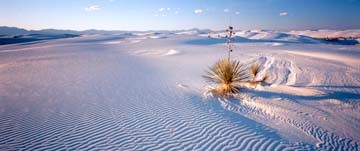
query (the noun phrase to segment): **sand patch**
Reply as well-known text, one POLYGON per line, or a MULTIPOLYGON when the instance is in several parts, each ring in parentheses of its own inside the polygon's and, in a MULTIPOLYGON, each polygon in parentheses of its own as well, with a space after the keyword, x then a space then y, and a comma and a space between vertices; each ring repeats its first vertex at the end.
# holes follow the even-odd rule
POLYGON ((316 58, 322 59, 331 60, 344 63, 349 65, 360 64, 360 60, 358 59, 353 58, 348 56, 333 54, 324 53, 316 52, 309 52, 291 51, 284 51, 291 54, 292 54, 304 56, 316 58))

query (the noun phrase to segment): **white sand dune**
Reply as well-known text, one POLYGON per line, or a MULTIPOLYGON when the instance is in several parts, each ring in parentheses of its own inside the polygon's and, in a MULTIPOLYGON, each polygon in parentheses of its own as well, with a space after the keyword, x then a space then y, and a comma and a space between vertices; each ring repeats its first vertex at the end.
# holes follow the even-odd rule
POLYGON ((358 29, 354 29, 350 30, 305 30, 291 31, 288 33, 293 34, 300 35, 304 35, 312 37, 320 38, 324 38, 329 37, 327 38, 345 37, 360 37, 360 30, 358 29))
POLYGON ((0 46, 0 150, 359 150, 360 136, 360 72, 359 68, 360 48, 355 46, 314 43, 301 43, 304 37, 265 31, 254 31, 239 34, 250 40, 236 42, 232 57, 243 61, 255 59, 264 65, 261 74, 269 74, 269 85, 264 85, 253 88, 244 88, 236 99, 222 99, 203 95, 209 85, 201 78, 207 68, 220 58, 226 57, 225 45, 215 38, 210 39, 203 36, 196 36, 194 32, 184 32, 176 34, 139 33, 130 35, 97 35, 55 40, 25 46, 20 44, 0 46), (269 40, 277 41, 272 46, 269 40), (162 38, 151 38, 151 36, 166 37, 162 38))
POLYGON ((135 55, 153 56, 171 56, 175 55, 180 54, 180 52, 176 50, 172 49, 166 50, 161 49, 159 50, 141 50, 133 51, 132 53, 135 55))
POLYGON ((347 64, 354 65, 360 65, 360 59, 355 57, 347 56, 336 54, 323 53, 315 52, 309 52, 291 51, 287 51, 285 52, 297 55, 305 56, 315 58, 321 59, 325 59, 331 61, 335 61, 347 64))
POLYGON ((166 56, 168 56, 175 55, 181 53, 178 51, 173 49, 169 49, 171 50, 167 50, 169 51, 164 54, 166 56))

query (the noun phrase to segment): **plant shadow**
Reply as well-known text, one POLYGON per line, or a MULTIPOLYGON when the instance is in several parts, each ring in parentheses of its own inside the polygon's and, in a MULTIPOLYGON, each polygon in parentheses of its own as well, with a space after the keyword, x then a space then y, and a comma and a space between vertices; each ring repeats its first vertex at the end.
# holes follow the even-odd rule
MULTIPOLYGON (((336 41, 329 41, 318 39, 314 39, 310 37, 304 36, 299 36, 299 39, 292 41, 283 40, 279 39, 275 39, 278 38, 282 38, 287 36, 276 37, 277 38, 272 39, 251 39, 243 37, 237 36, 234 39, 233 43, 273 43, 292 44, 312 44, 321 43, 337 45, 355 45, 360 43, 358 41, 349 39, 336 41)), ((200 45, 212 45, 217 44, 226 43, 227 40, 224 38, 202 38, 198 39, 190 40, 184 42, 185 44, 200 45)))
MULTIPOLYGON (((245 92, 259 97, 271 99, 272 98, 283 98, 296 101, 317 101, 331 99, 335 99, 343 102, 347 102, 355 100, 360 101, 360 94, 352 92, 349 92, 337 90, 323 90, 324 94, 312 95, 306 95, 306 96, 299 94, 292 94, 277 92, 264 91, 260 91, 252 89, 246 89, 245 92)), ((343 88, 360 88, 359 86, 310 86, 313 87, 325 87, 330 88, 328 87, 343 88)), ((305 87, 300 87, 303 88, 305 87)))

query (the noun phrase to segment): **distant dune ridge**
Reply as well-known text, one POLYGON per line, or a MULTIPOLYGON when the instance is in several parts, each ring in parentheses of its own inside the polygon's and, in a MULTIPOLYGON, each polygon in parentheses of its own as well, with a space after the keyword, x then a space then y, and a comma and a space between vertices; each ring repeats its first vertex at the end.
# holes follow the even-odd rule
MULTIPOLYGON (((235 37, 235 42, 270 42, 293 43, 326 43, 335 44, 354 45, 359 43, 360 39, 360 30, 312 30, 290 31, 280 32, 282 31, 262 30, 237 30, 235 37)), ((119 31, 93 30, 95 29, 82 31, 68 30, 47 29, 41 30, 28 30, 20 28, 2 26, 0 29, 0 44, 8 44, 29 42, 34 41, 54 39, 74 37, 82 35, 101 34, 129 34, 127 35, 145 33, 147 32, 131 31, 119 31)), ((157 35, 162 33, 167 34, 171 33, 181 35, 193 35, 206 36, 212 38, 220 38, 225 36, 225 31, 214 31, 207 29, 202 30, 194 28, 196 29, 183 30, 165 31, 148 31, 154 33, 159 33, 151 37, 158 37, 157 35)), ((222 43, 224 41, 220 39, 216 40, 216 39, 212 41, 206 40, 203 42, 210 43, 214 42, 218 43, 222 43)))
POLYGON ((347 38, 352 37, 360 37, 360 29, 354 29, 350 30, 309 30, 297 31, 293 31, 287 32, 291 34, 302 35, 308 36, 316 38, 325 38, 327 37, 332 38, 343 37, 347 38))

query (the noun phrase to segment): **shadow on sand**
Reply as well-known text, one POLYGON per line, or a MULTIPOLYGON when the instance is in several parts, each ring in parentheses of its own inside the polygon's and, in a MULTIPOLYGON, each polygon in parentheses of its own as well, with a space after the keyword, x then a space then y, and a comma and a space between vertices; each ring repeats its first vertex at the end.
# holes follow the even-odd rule
MULTIPOLYGON (((343 45, 354 45, 359 44, 359 42, 355 40, 348 40, 330 41, 322 40, 318 39, 314 39, 310 37, 304 36, 298 36, 300 37, 296 40, 289 41, 285 40, 276 39, 249 39, 244 37, 236 36, 233 42, 236 43, 274 43, 293 44, 313 44, 322 43, 326 44, 343 45)), ((225 43, 227 39, 223 38, 200 38, 202 39, 198 39, 185 41, 185 44, 200 45, 211 45, 225 43)), ((283 38, 285 36, 283 36, 279 38, 283 38)))
POLYGON ((51 35, 33 34, 30 34, 26 35, 21 35, 13 36, 12 38, 7 36, 8 37, 2 38, 4 37, 0 37, 0 45, 15 44, 27 45, 44 42, 44 41, 49 40, 59 39, 66 38, 70 38, 77 37, 80 35, 65 34, 55 35, 51 35))
MULTIPOLYGON (((296 100, 294 101, 302 100, 306 101, 307 100, 309 101, 314 100, 318 100, 335 99, 339 100, 343 102, 347 102, 350 100, 359 100, 360 102, 360 94, 349 92, 340 91, 336 90, 323 90, 324 92, 324 94, 318 95, 313 95, 307 96, 292 94, 278 92, 260 91, 253 90, 247 89, 248 90, 243 90, 247 93, 252 94, 255 96, 261 97, 264 98, 283 98, 291 100, 296 100)), ((335 87, 341 88, 341 86, 337 86, 335 87)), ((358 86, 354 86, 355 88, 359 88, 358 86)), ((352 86, 348 87, 346 88, 352 88, 350 87, 352 86)))

